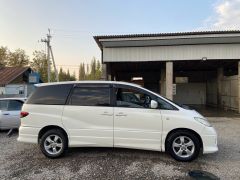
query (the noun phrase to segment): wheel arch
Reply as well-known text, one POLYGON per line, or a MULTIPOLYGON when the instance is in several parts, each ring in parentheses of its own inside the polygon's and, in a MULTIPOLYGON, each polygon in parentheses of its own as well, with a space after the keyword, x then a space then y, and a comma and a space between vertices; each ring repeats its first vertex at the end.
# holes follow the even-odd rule
POLYGON ((56 125, 49 125, 44 127, 39 131, 38 136, 38 144, 41 138, 44 134, 45 133, 50 130, 53 129, 59 129, 63 132, 67 139, 67 143, 69 143, 69 140, 67 132, 61 127, 56 125))
POLYGON ((174 133, 181 131, 187 131, 194 134, 198 139, 200 143, 200 147, 203 148, 203 142, 201 136, 195 131, 191 129, 185 128, 178 128, 174 129, 168 132, 167 136, 166 136, 164 144, 165 148, 165 152, 167 149, 167 142, 169 137, 174 133))

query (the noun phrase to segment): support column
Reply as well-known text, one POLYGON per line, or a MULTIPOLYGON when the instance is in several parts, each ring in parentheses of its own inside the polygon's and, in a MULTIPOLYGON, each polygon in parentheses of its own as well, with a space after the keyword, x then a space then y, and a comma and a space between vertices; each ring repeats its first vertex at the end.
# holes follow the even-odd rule
POLYGON ((217 71, 217 106, 221 108, 222 106, 222 86, 223 72, 223 68, 221 67, 222 68, 218 68, 217 71))
POLYGON ((169 100, 173 100, 173 62, 166 62, 166 98, 171 99, 169 100))
POLYGON ((107 64, 102 64, 102 74, 101 79, 103 80, 107 80, 107 64))
POLYGON ((111 81, 112 79, 111 65, 110 63, 107 63, 106 68, 107 79, 105 80, 111 81))
POLYGON ((166 72, 164 68, 161 69, 160 85, 160 94, 161 96, 166 97, 166 72))
POLYGON ((238 111, 240 114, 240 61, 238 61, 238 111))

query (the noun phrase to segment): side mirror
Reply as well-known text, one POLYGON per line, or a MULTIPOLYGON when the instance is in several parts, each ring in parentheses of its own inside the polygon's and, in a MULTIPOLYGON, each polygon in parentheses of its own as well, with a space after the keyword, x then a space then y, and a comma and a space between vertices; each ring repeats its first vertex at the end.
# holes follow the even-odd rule
POLYGON ((154 100, 151 100, 150 108, 155 109, 158 107, 158 103, 154 100))

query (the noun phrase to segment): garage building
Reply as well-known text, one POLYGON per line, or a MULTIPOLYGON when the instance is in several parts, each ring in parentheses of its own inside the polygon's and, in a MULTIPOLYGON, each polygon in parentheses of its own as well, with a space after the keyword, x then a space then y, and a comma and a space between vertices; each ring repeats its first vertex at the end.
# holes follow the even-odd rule
POLYGON ((240 78, 238 74, 240 74, 240 31, 206 31, 202 32, 190 32, 170 33, 148 34, 116 35, 95 36, 94 38, 101 50, 102 54, 103 72, 103 79, 132 82, 137 83, 170 99, 182 104, 197 105, 206 105, 218 107, 229 110, 234 110, 240 112, 240 105, 239 101, 240 97, 240 78))

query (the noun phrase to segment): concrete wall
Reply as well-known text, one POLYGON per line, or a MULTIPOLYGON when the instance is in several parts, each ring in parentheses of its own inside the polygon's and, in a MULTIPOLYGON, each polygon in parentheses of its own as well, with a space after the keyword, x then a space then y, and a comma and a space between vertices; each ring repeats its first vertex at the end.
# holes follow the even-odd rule
POLYGON ((238 109, 238 76, 236 75, 234 76, 230 76, 226 77, 226 76, 223 77, 221 85, 222 85, 222 90, 220 99, 221 101, 221 106, 225 109, 239 110, 238 109))
POLYGON ((10 84, 8 85, 4 86, 6 87, 1 87, 1 90, 4 92, 1 94, 6 95, 8 96, 6 97, 12 97, 10 96, 17 97, 15 96, 16 94, 18 98, 18 95, 22 97, 27 97, 32 93, 35 88, 33 84, 10 84))
POLYGON ((220 90, 219 91, 219 97, 218 95, 218 91, 217 86, 218 88, 217 79, 218 78, 215 78, 208 80, 207 85, 207 104, 209 105, 218 106, 227 110, 238 110, 238 75, 233 75, 235 76, 222 76, 219 82, 220 83, 219 86, 220 90))
POLYGON ((176 95, 174 95, 174 101, 178 102, 176 103, 187 104, 195 104, 202 105, 206 104, 206 83, 184 83, 180 84, 176 84, 176 95))

